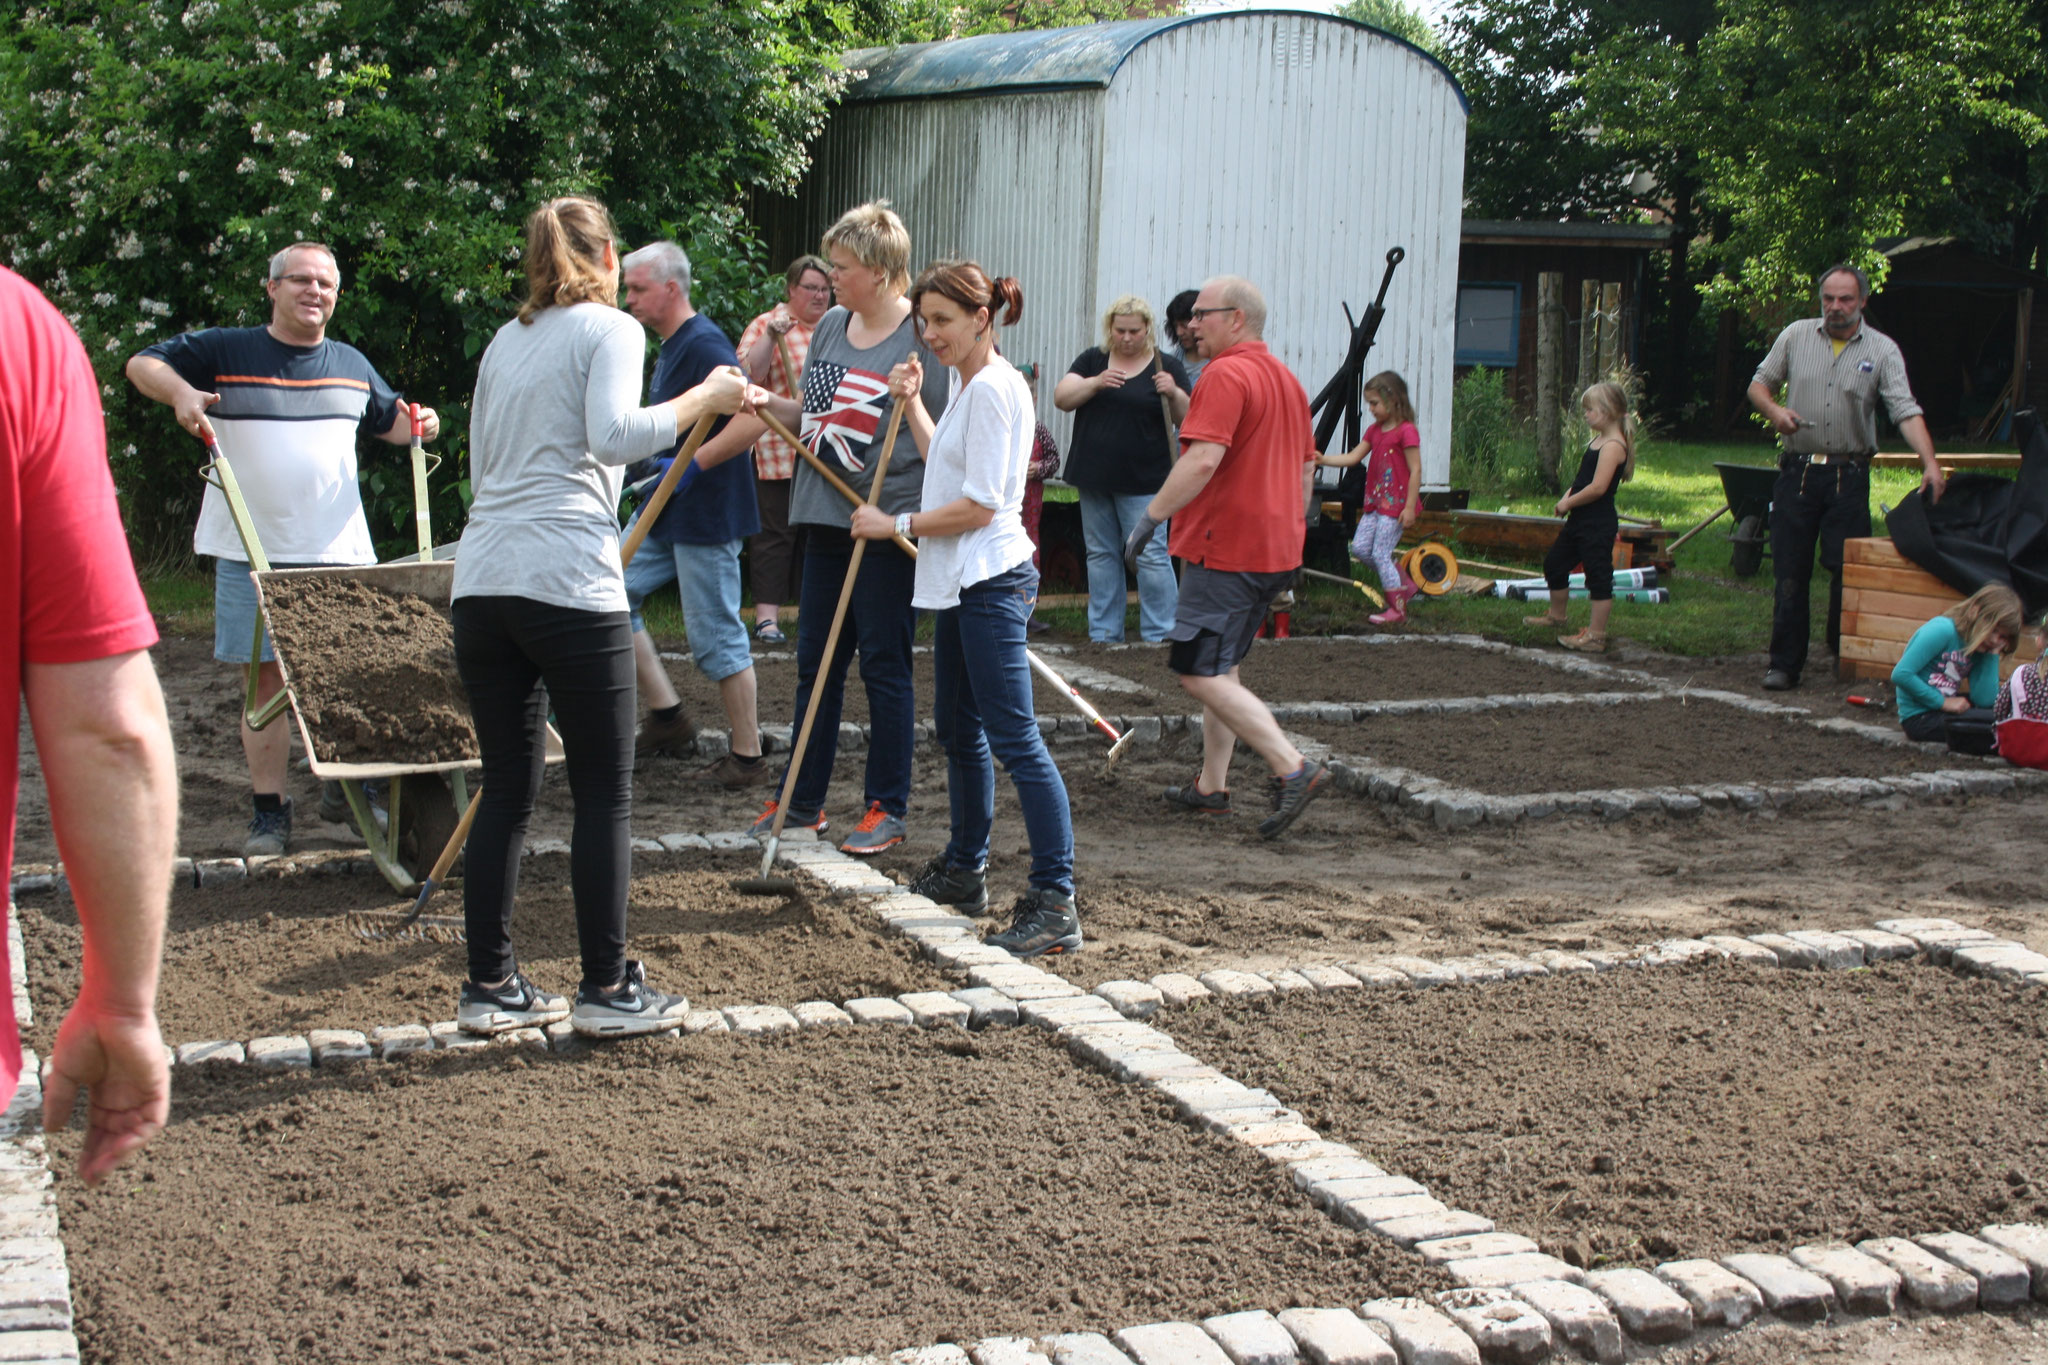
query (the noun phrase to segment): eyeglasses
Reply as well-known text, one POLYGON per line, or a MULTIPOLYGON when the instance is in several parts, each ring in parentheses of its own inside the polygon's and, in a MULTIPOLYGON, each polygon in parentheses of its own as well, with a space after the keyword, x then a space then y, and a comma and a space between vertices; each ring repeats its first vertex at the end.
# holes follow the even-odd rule
POLYGON ((1198 323, 1206 316, 1221 313, 1239 311, 1235 306, 1220 306, 1208 308, 1193 308, 1188 316, 1191 323, 1198 323))
POLYGON ((818 295, 829 295, 831 290, 829 285, 814 285, 806 283, 800 283, 795 287, 798 291, 818 295))
POLYGON ((338 293, 339 283, 308 274, 296 273, 275 277, 280 281, 296 288, 314 290, 319 292, 338 293))

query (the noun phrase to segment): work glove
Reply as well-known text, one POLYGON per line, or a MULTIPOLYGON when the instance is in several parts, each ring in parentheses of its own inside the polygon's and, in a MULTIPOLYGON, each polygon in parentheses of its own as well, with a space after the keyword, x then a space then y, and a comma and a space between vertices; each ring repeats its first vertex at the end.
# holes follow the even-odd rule
POLYGON ((1126 541, 1124 549, 1124 562, 1131 572, 1136 573, 1138 557, 1147 546, 1161 523, 1147 513, 1142 513, 1126 541))

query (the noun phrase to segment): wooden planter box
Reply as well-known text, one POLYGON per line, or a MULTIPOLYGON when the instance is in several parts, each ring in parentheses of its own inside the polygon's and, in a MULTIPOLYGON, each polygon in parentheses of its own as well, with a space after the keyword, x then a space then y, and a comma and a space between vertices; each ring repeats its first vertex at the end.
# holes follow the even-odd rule
MULTIPOLYGON (((1845 542, 1839 675, 1843 680, 1864 679, 1888 680, 1908 640, 1919 627, 1964 599, 1960 593, 1901 554, 1888 538, 1855 538, 1845 542)), ((2025 631, 2018 649, 2002 661, 2001 677, 2009 677, 2014 668, 2035 658, 2041 646, 2037 632, 2025 631)))

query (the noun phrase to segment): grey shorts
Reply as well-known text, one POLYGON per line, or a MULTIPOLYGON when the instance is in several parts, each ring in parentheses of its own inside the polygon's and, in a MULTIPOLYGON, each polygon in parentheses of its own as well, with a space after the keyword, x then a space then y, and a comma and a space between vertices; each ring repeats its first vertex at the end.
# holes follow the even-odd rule
POLYGON ((1183 563, 1174 629, 1169 634, 1168 667, 1177 674, 1192 676, 1224 676, 1237 666, 1248 652, 1273 601, 1297 580, 1297 570, 1263 573, 1213 571, 1199 565, 1183 563))

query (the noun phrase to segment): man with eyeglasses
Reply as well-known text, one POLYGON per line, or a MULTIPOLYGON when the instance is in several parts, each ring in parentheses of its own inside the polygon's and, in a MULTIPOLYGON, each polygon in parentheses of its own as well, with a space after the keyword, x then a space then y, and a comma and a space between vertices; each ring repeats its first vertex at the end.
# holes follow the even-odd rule
POLYGON ((1282 834, 1328 783, 1328 768, 1303 756, 1282 731, 1264 702, 1240 682, 1239 666, 1275 598, 1292 586, 1302 562, 1304 515, 1316 459, 1308 400, 1300 383, 1262 341, 1267 308, 1261 292, 1247 279, 1223 275, 1205 282, 1188 317, 1208 364, 1179 432, 1183 453, 1126 540, 1125 559, 1131 567, 1160 524, 1171 520, 1170 550, 1184 565, 1167 663, 1203 710, 1203 765, 1193 782, 1163 791, 1169 806, 1214 818, 1233 813, 1227 783, 1235 743, 1243 738, 1273 769, 1273 811, 1257 827, 1265 839, 1282 834))
MULTIPOLYGON (((802 532, 789 523, 789 502, 797 453, 774 433, 765 433, 754 444, 754 462, 761 529, 750 542, 751 585, 755 602, 755 635, 764 645, 779 646, 788 642, 779 624, 780 606, 793 600, 801 580, 802 532)), ((756 318, 744 329, 737 351, 741 365, 751 380, 778 396, 801 401, 801 383, 813 329, 833 303, 827 263, 813 254, 792 260, 785 274, 786 300, 756 318)))
MULTIPOLYGON (((266 287, 272 314, 267 326, 201 329, 149 347, 129 359, 125 373, 139 392, 170 407, 179 425, 196 438, 213 437, 232 466, 259 542, 273 568, 373 564, 376 556, 360 497, 356 443, 360 436, 408 445, 412 428, 403 400, 358 350, 325 335, 339 298, 340 276, 333 252, 324 243, 294 242, 270 258, 266 287)), ((249 662, 258 609, 245 550, 221 492, 206 488, 195 532, 195 552, 215 557, 215 659, 242 669, 249 662)), ((287 790, 290 732, 281 722, 256 732, 243 723, 241 735, 252 786, 252 816, 243 856, 273 856, 285 852, 292 834, 293 801, 287 790)), ((259 704, 282 690, 282 679, 267 637, 260 642, 259 704)), ((323 793, 321 816, 332 824, 347 820, 347 807, 337 788, 323 793)), ((422 407, 425 440, 438 437, 438 415, 422 407)))

